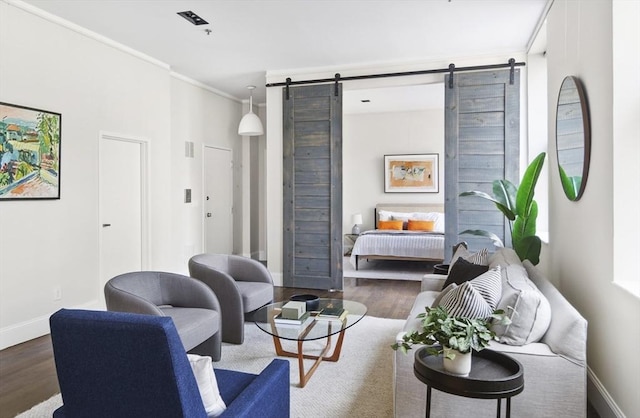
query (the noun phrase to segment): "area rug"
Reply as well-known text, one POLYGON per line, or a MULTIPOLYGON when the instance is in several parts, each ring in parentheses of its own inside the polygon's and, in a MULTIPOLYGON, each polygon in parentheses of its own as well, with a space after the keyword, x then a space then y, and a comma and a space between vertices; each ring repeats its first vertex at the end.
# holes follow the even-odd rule
POLYGON ((346 278, 371 279, 406 280, 420 281, 425 274, 433 272, 433 266, 438 262, 424 261, 381 260, 375 259, 370 260, 364 259, 359 260, 357 271, 351 263, 349 257, 344 257, 343 262, 343 276, 346 278))
MULTIPOLYGON (((291 393, 291 416, 303 418, 346 417, 393 417, 392 359, 393 350, 389 347, 395 341, 395 337, 404 324, 404 320, 378 318, 365 316, 361 321, 347 330, 342 349, 340 360, 336 362, 322 362, 304 388, 298 387, 299 379, 297 359, 290 359, 291 393)), ((223 344, 221 362, 214 363, 214 367, 255 373, 259 373, 275 356, 272 338, 260 330, 251 322, 245 325, 245 342, 241 345, 223 344)), ((60 395, 56 395, 50 399, 19 415, 18 418, 50 418, 54 410, 62 404, 60 395)), ((319 351, 322 346, 321 342, 306 342, 304 351, 319 351)), ((289 345, 283 344, 284 349, 293 351, 295 346, 294 342, 289 345)), ((311 363, 309 359, 307 370, 311 363)))

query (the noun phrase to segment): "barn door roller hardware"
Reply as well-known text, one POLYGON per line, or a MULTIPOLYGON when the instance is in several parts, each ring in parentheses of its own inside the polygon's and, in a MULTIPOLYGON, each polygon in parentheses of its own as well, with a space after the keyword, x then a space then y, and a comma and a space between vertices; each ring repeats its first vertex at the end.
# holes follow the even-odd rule
POLYGON ((449 73, 449 88, 453 88, 453 73, 506 68, 510 68, 510 84, 513 84, 515 67, 525 66, 525 62, 516 62, 514 58, 509 58, 508 63, 462 67, 456 67, 452 62, 448 68, 402 72, 364 75, 360 75, 341 77, 340 73, 336 73, 334 78, 330 78, 309 80, 292 81, 290 77, 284 82, 268 83, 265 87, 280 87, 284 86, 286 89, 286 99, 289 100, 289 87, 295 85, 303 85, 329 83, 335 83, 334 95, 338 95, 338 85, 340 81, 347 81, 382 78, 419 75, 442 73, 449 73))
POLYGON ((450 65, 449 63, 449 87, 451 90, 454 86, 454 78, 455 64, 451 63, 450 65))
POLYGON ((513 85, 514 83, 514 74, 515 60, 514 58, 510 58, 509 60, 510 70, 510 85, 513 85))

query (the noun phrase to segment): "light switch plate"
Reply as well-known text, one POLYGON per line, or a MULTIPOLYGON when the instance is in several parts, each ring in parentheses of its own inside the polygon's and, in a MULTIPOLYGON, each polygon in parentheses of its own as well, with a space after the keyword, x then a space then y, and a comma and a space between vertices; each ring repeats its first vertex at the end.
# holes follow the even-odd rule
POLYGON ((185 197, 184 199, 185 203, 191 203, 192 199, 191 198, 191 189, 185 189, 185 197))

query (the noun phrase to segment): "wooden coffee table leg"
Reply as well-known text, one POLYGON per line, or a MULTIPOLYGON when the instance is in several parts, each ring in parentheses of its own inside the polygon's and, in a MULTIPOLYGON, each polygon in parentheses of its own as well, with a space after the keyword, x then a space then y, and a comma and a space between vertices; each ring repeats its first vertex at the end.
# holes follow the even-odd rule
POLYGON ((297 353, 289 351, 283 349, 279 337, 274 335, 273 338, 276 354, 279 356, 288 357, 293 357, 298 359, 299 372, 300 378, 300 387, 304 387, 322 361, 338 362, 341 353, 341 349, 344 338, 345 328, 343 323, 342 328, 338 335, 338 339, 332 354, 330 356, 326 356, 331 346, 332 336, 328 335, 326 344, 322 351, 319 355, 311 355, 303 353, 303 340, 298 340, 297 349, 297 353), (305 374, 304 367, 304 359, 311 359, 315 361, 308 371, 305 374))

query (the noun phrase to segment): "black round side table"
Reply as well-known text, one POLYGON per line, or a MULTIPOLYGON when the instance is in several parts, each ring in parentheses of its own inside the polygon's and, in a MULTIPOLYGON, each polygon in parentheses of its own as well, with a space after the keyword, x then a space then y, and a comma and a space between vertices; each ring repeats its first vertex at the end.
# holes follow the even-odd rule
POLYGON ((448 275, 449 265, 450 264, 435 264, 433 273, 436 274, 444 275, 448 275))
POLYGON ((442 357, 430 355, 424 347, 415 352, 414 373, 419 380, 427 385, 426 418, 430 418, 431 394, 431 388, 455 395, 472 398, 497 399, 497 417, 501 417, 501 400, 506 397, 506 417, 510 418, 511 408, 511 398, 524 390, 524 377, 521 363, 507 355, 494 351, 486 349, 479 352, 473 352, 472 365, 471 371, 468 376, 461 376, 452 374, 444 370, 442 357))

